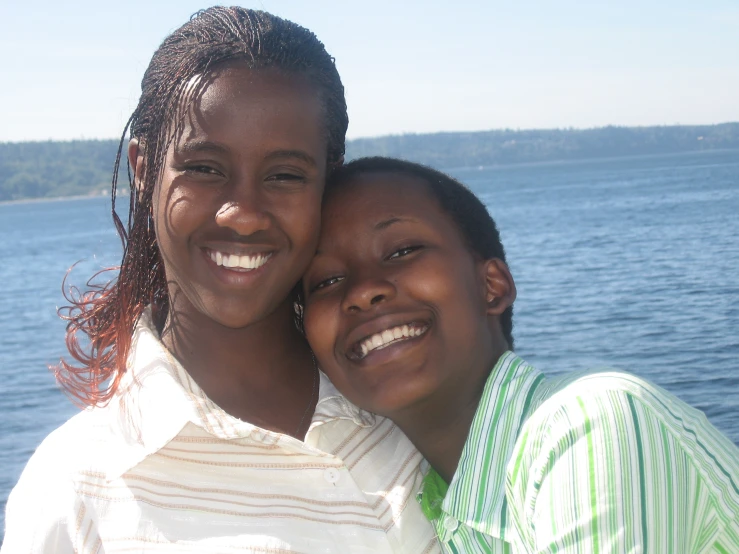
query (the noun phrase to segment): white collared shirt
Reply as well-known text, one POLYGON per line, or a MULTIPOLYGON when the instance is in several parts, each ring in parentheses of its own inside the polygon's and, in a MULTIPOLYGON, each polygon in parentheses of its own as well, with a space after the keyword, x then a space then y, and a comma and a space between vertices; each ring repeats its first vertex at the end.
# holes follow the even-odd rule
POLYGON ((26 553, 172 552, 203 553, 257 552, 352 553, 413 553, 440 552, 435 533, 414 499, 426 467, 419 452, 390 420, 364 412, 349 403, 321 373, 319 399, 305 442, 255 426, 232 417, 213 404, 160 341, 147 310, 142 316, 135 331, 129 367, 114 398, 106 407, 86 409, 48 436, 32 457, 8 500, 3 554, 26 553))

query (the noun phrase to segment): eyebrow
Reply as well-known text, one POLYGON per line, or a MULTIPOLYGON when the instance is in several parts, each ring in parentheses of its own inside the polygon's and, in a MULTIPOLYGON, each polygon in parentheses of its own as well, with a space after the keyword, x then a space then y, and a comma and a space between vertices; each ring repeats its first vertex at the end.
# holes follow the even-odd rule
POLYGON ((406 217, 401 217, 395 216, 385 220, 381 221, 377 223, 374 227, 375 230, 382 230, 386 229, 391 226, 398 223, 411 222, 415 222, 416 220, 412 218, 406 217))
POLYGON ((277 159, 292 158, 296 158, 305 162, 314 167, 316 167, 317 163, 315 159, 307 153, 301 150, 277 150, 269 153, 265 158, 268 161, 277 159))
POLYGON ((227 152, 227 148, 221 144, 210 141, 205 141, 195 140, 177 144, 175 147, 175 152, 179 154, 191 154, 203 152, 225 153, 227 152))

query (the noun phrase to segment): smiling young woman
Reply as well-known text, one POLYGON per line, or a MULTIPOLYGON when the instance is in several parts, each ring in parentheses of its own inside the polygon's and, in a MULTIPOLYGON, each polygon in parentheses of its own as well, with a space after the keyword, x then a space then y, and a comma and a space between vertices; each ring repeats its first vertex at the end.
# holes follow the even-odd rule
POLYGON ((128 226, 115 215, 116 177, 113 182, 113 215, 124 245, 123 262, 107 285, 70 296, 67 341, 72 361, 64 360, 55 372, 62 387, 86 409, 47 437, 32 457, 8 500, 3 552, 66 553, 130 551, 165 552, 436 552, 439 548, 430 525, 412 498, 421 480, 422 457, 392 421, 356 409, 319 371, 305 339, 294 323, 293 293, 317 246, 324 180, 343 160, 347 116, 343 88, 332 59, 310 31, 266 13, 238 8, 214 7, 199 13, 163 41, 145 73, 139 104, 131 118, 128 158, 133 175, 128 226))
MULTIPOLYGON (((161 332, 162 341, 214 402, 233 416, 282 433, 301 435, 306 430, 300 421, 313 397, 314 368, 308 348, 294 325, 290 292, 301 276, 315 248, 320 218, 320 204, 327 168, 327 150, 323 107, 316 87, 306 78, 266 69, 254 70, 239 62, 230 62, 213 69, 198 101, 190 106, 180 131, 174 136, 165 155, 160 181, 152 197, 154 228, 168 281, 169 313, 161 332), (246 352, 251 363, 244 363, 246 352)), ((144 163, 136 140, 128 147, 131 164, 141 175, 144 163)))
POLYGON ((405 161, 380 157, 355 160, 331 174, 324 197, 323 222, 317 253, 303 280, 305 330, 319 362, 338 388, 359 406, 392 418, 414 442, 431 466, 418 497, 446 552, 486 554, 568 553, 572 554, 652 552, 662 554, 739 553, 739 449, 710 425, 702 413, 637 376, 612 370, 547 377, 513 352, 512 306, 517 294, 496 225, 481 201, 461 183, 433 169, 405 161))

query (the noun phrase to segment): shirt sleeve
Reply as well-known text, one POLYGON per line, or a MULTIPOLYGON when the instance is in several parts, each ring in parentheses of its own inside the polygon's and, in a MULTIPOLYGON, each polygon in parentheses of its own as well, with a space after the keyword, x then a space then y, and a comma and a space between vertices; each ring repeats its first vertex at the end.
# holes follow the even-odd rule
POLYGON ((719 538, 724 522, 721 513, 694 460, 682 447, 679 435, 648 405, 630 391, 606 391, 570 396, 536 427, 527 429, 523 447, 515 459, 509 489, 513 505, 523 507, 512 514, 515 527, 527 552, 571 554, 588 553, 612 554, 640 552, 669 553, 702 552, 719 538))

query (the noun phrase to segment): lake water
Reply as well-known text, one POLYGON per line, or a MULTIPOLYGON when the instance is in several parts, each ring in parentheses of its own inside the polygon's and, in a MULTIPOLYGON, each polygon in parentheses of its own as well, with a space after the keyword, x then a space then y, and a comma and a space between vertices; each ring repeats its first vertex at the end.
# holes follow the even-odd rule
MULTIPOLYGON (((631 371, 656 382, 706 413, 710 421, 739 445, 739 150, 694 154, 488 168, 462 168, 449 171, 479 193, 498 222, 518 289, 514 318, 517 352, 548 374, 608 365, 631 371)), ((60 284, 69 266, 78 261, 70 282, 81 286, 95 270, 118 263, 120 246, 109 217, 109 199, 91 199, 0 204, 0 471, 0 529, 4 528, 4 502, 27 460, 43 437, 77 411, 59 391, 47 367, 65 354, 64 325, 56 316, 56 307, 64 304, 60 284)))

